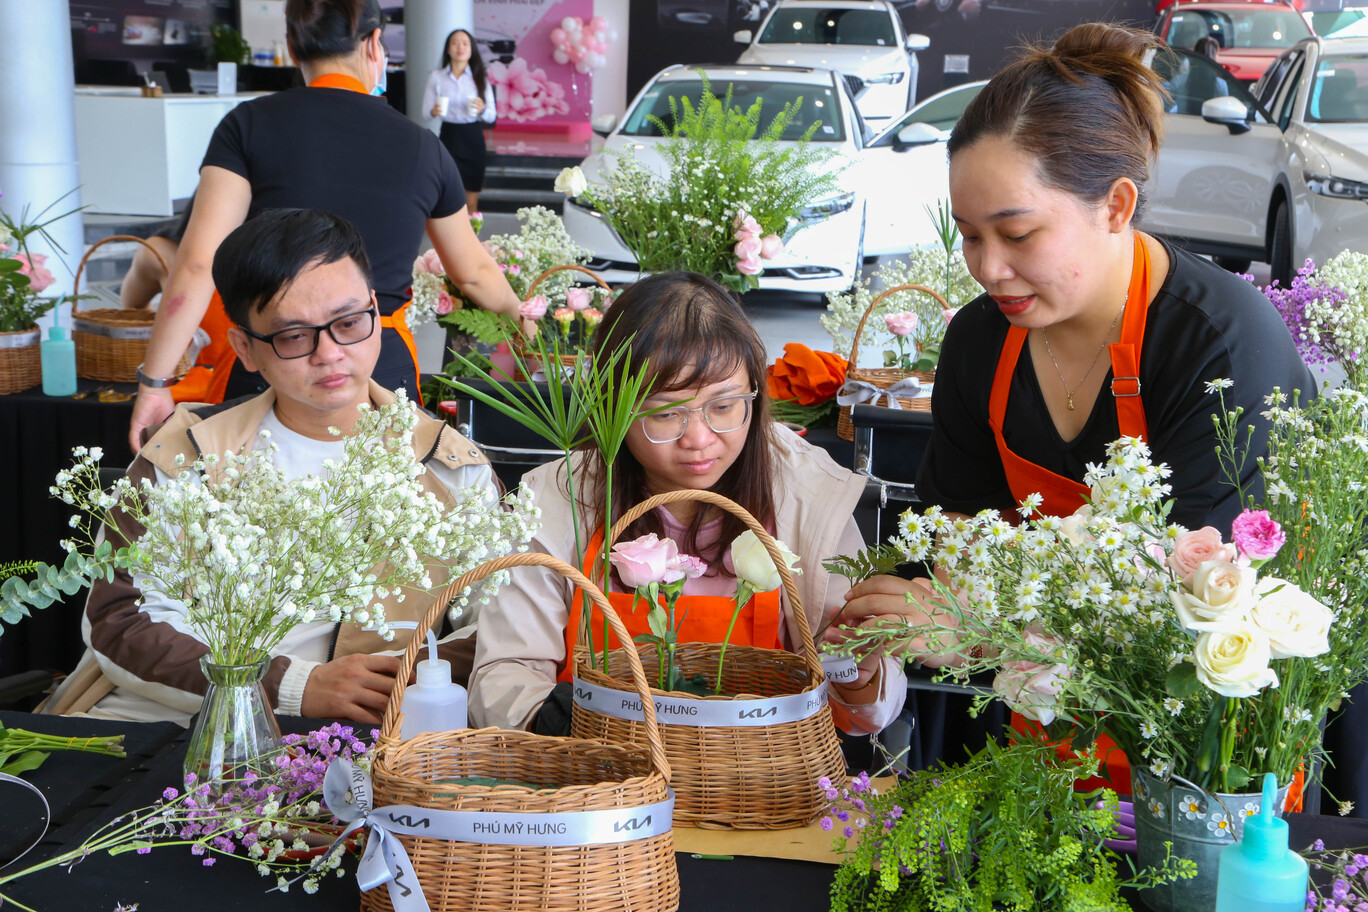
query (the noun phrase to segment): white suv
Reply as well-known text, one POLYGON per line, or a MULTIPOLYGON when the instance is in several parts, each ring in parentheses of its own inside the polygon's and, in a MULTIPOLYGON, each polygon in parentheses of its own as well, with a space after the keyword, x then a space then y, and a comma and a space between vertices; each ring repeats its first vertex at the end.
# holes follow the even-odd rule
POLYGON ((782 0, 770 12, 756 35, 749 30, 735 32, 735 41, 748 46, 739 57, 739 63, 818 67, 835 70, 844 75, 864 119, 877 129, 913 107, 919 68, 916 52, 928 48, 930 39, 920 34, 907 35, 895 8, 885 0, 782 0))

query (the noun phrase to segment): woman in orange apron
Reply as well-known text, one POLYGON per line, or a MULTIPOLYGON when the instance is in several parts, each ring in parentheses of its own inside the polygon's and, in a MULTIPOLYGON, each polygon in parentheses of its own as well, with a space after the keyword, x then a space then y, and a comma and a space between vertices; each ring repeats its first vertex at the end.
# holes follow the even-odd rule
MULTIPOLYGON (((1312 389, 1312 380, 1276 310, 1248 283, 1135 229, 1163 126, 1162 86, 1146 59, 1157 50, 1153 34, 1092 23, 1071 29, 1051 48, 1030 50, 995 76, 967 108, 949 139, 951 201, 969 270, 987 293, 958 312, 946 333, 933 401, 935 429, 916 483, 920 498, 957 514, 995 508, 1010 516, 1028 494, 1042 494, 1041 513, 1065 517, 1082 505, 1089 490, 1082 484, 1088 463, 1104 464, 1106 444, 1125 434, 1146 439, 1156 462, 1169 464, 1175 505, 1170 519, 1193 528, 1209 524, 1225 530, 1242 506, 1237 489, 1224 483, 1211 416, 1220 404, 1205 392, 1205 380, 1234 379, 1225 404, 1244 407, 1244 420, 1261 422, 1262 398, 1274 387, 1312 389)), ((855 588, 846 615, 862 620, 888 614, 924 621, 926 601, 906 603, 909 584, 881 577, 855 588)), ((1106 776, 1118 791, 1129 793, 1128 774, 1120 751, 1102 744, 1106 776)), ((1242 479, 1246 494, 1258 489, 1257 458, 1267 442, 1256 433, 1242 479)))
MULTIPOLYGON (((821 561, 864 548, 852 514, 865 482, 769 418, 765 389, 766 351, 737 301, 714 281, 694 274, 674 273, 650 277, 625 290, 613 307, 614 321, 595 338, 595 358, 630 347, 628 369, 653 381, 643 405, 668 409, 635 421, 613 466, 610 492, 603 457, 592 447, 531 472, 524 478, 542 511, 542 526, 531 546, 589 571, 601 549, 604 501, 611 500, 615 517, 650 495, 681 489, 710 490, 738 502, 799 556, 796 584, 812 631, 822 631, 839 611, 849 581, 830 575, 821 561), (575 508, 568 495, 569 465, 574 465, 575 508)), ((574 649, 580 629, 580 600, 568 582, 549 572, 521 567, 480 616, 476 666, 471 677, 470 712, 475 724, 555 732, 567 730, 574 649)), ((645 515, 618 539, 626 542, 650 532, 675 541, 681 553, 697 556, 709 566, 703 577, 687 580, 676 608, 680 641, 729 643, 798 650, 794 607, 776 590, 753 596, 728 637, 736 582, 726 565, 729 546, 745 527, 731 515, 691 501, 671 504, 645 515)), ((907 686, 899 662, 876 655, 863 661, 854 681, 831 685, 831 705, 837 725, 854 734, 875 733, 897 717, 907 686)), ((615 579, 609 580, 609 598, 633 636, 649 632, 646 609, 615 579)), ((593 618, 595 649, 602 649, 601 624, 593 618)))
POLYGON ((469 226, 460 174, 436 137, 372 95, 383 93, 386 59, 381 39, 383 20, 377 0, 329 0, 325 3, 297 5, 306 18, 286 21, 291 52, 309 85, 247 101, 230 111, 217 128, 202 163, 196 205, 162 299, 144 364, 129 439, 136 452, 143 429, 167 418, 176 401, 237 394, 229 379, 235 359, 227 344, 201 354, 200 367, 179 394, 172 394, 175 367, 201 321, 222 322, 221 307, 214 307, 210 270, 215 249, 231 230, 266 208, 311 208, 329 211, 352 222, 365 238, 382 319, 382 354, 373 378, 387 387, 409 386, 416 397, 418 377, 412 336, 404 319, 413 259, 426 232, 453 281, 479 306, 516 317, 520 302, 469 226))

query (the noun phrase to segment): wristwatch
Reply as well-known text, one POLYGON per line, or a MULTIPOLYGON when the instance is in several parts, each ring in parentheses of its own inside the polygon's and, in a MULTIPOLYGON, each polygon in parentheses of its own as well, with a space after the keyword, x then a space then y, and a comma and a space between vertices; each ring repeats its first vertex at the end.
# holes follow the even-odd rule
POLYGON ((175 378, 158 379, 147 376, 143 370, 143 365, 139 364, 136 369, 136 380, 141 385, 156 389, 166 388, 171 386, 178 382, 175 378))

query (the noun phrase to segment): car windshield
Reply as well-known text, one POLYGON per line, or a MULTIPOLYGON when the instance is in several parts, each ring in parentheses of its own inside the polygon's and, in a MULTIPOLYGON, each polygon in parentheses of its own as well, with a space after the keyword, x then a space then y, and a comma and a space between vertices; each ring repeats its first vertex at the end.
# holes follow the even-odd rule
POLYGON ((1323 37, 1352 37, 1368 35, 1368 11, 1356 8, 1335 11, 1317 12, 1311 14, 1311 25, 1314 32, 1323 37))
MULTIPOLYGON (((802 102, 797 115, 788 125, 779 139, 797 141, 814 123, 818 125, 811 139, 815 142, 842 142, 845 138, 840 111, 833 87, 808 83, 778 82, 765 80, 739 81, 728 83, 712 82, 710 88, 721 98, 730 87, 732 94, 732 105, 746 112, 757 99, 763 100, 757 133, 763 133, 786 104, 802 102)), ((674 125, 669 99, 689 98, 695 105, 703 94, 703 83, 695 79, 654 83, 628 115, 620 132, 626 136, 657 137, 664 135, 651 116, 670 126, 674 125)))
POLYGON ((877 10, 811 7, 781 8, 772 15, 758 41, 763 44, 814 44, 892 47, 898 44, 892 19, 886 11, 877 10))
POLYGON ((1301 16, 1291 9, 1269 9, 1251 5, 1251 9, 1205 8, 1186 8, 1174 13, 1165 38, 1171 47, 1192 50, 1198 42, 1207 37, 1215 38, 1221 49, 1255 48, 1268 49, 1290 47, 1300 40, 1310 36, 1310 29, 1301 16))
POLYGON ((1321 58, 1317 67, 1305 118, 1308 122, 1331 123, 1351 123, 1368 122, 1368 55, 1335 55, 1321 58))

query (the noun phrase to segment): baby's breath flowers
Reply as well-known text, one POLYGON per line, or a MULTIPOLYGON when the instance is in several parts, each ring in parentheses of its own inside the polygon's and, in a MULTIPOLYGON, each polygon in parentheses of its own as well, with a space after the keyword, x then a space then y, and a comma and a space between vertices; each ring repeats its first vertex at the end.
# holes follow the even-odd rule
MULTIPOLYGON (((183 468, 177 478, 136 488, 124 477, 108 492, 99 487, 98 462, 87 457, 57 479, 60 497, 87 513, 78 530, 91 543, 97 528, 121 510, 146 529, 125 555, 139 589, 185 603, 189 625, 208 647, 215 664, 238 665, 256 663, 298 625, 314 621, 353 622, 392 638, 382 601, 434 588, 443 576, 460 574, 487 560, 523 548, 533 532, 536 510, 524 488, 506 496, 501 510, 482 487, 450 492, 454 502, 447 505, 421 484, 426 468, 413 457, 412 438, 418 413, 400 392, 394 403, 379 409, 364 407, 340 461, 325 460, 326 475, 290 479, 274 463, 275 446, 264 432, 257 448, 238 453, 210 454, 183 468)), ((481 585, 478 597, 486 600, 502 581, 495 575, 481 585)), ((64 543, 72 553, 79 553, 76 541, 64 543)))

